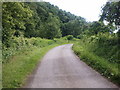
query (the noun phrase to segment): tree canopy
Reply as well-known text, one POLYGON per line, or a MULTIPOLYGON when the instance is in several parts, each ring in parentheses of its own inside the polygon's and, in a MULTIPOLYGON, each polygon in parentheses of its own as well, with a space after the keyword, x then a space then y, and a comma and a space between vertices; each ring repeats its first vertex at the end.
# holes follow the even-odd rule
POLYGON ((22 35, 26 37, 38 37, 51 39, 55 38, 59 38, 59 37, 71 34, 71 35, 75 36, 80 34, 83 29, 84 25, 86 22, 84 18, 80 17, 74 15, 69 12, 64 11, 60 9, 56 6, 49 4, 51 3, 45 2, 4 2, 2 6, 3 16, 2 15, 3 23, 2 22, 3 30, 3 43, 8 44, 10 40, 14 36, 18 36, 22 35))
POLYGON ((51 3, 45 2, 3 2, 2 7, 3 16, 2 14, 3 23, 2 21, 3 31, 3 43, 9 47, 10 40, 15 36, 18 37, 22 35, 22 36, 30 38, 31 37, 38 37, 50 39, 57 38, 59 38, 63 36, 72 35, 75 37, 76 37, 87 32, 89 32, 90 36, 92 34, 96 34, 99 32, 109 32, 110 30, 110 26, 104 25, 105 24, 101 21, 105 20, 112 24, 113 23, 114 23, 119 26, 120 22, 120 2, 108 2, 102 9, 102 13, 100 21, 90 22, 86 22, 86 21, 83 17, 77 16, 75 15, 60 9, 56 6, 49 4, 51 3))
POLYGON ((112 24, 113 23, 116 25, 120 25, 120 1, 118 2, 107 2, 103 8, 102 7, 102 11, 101 20, 105 20, 112 24))

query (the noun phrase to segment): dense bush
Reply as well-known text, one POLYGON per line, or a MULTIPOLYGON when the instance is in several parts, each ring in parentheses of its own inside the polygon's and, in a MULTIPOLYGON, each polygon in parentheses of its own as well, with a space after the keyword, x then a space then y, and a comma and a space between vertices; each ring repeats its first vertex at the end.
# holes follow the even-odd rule
POLYGON ((3 58, 3 62, 9 62, 7 60, 14 55, 18 53, 20 53, 26 50, 28 50, 28 48, 35 47, 45 47, 45 46, 53 44, 55 42, 52 40, 37 38, 28 38, 18 37, 14 37, 12 41, 11 42, 10 46, 8 49, 4 44, 3 47, 3 54, 2 52, 3 58))
POLYGON ((62 36, 71 35, 75 36, 80 34, 82 32, 83 28, 87 23, 85 19, 79 16, 74 16, 76 15, 72 14, 69 12, 64 11, 60 9, 56 6, 49 4, 51 3, 45 2, 3 2, 2 7, 2 28, 3 26, 2 32, 3 30, 2 35, 3 35, 2 38, 4 45, 7 45, 5 46, 10 47, 13 36, 17 36, 18 37, 22 35, 25 37, 31 38, 32 37, 37 37, 51 39, 55 38, 59 38, 62 36))
POLYGON ((81 35, 78 35, 77 38, 80 39, 81 39, 81 35))
POLYGON ((90 45, 91 49, 91 51, 95 53, 95 54, 104 58, 113 63, 118 63, 118 54, 120 51, 118 47, 120 46, 118 43, 118 39, 117 34, 112 33, 114 34, 104 33, 102 34, 98 34, 97 36, 91 37, 90 36, 91 40, 91 41, 89 45, 90 45))
POLYGON ((119 52, 120 53, 118 39, 117 34, 111 33, 113 34, 107 33, 98 33, 97 35, 87 36, 85 36, 76 43, 75 44, 73 48, 73 49, 78 56, 79 54, 79 57, 89 65, 93 67, 95 69, 101 73, 101 75, 103 75, 107 77, 108 78, 109 78, 116 83, 120 84, 119 81, 120 72, 118 67, 120 59, 118 56, 119 52))
POLYGON ((67 40, 72 40, 74 38, 73 35, 69 35, 65 36, 67 40))

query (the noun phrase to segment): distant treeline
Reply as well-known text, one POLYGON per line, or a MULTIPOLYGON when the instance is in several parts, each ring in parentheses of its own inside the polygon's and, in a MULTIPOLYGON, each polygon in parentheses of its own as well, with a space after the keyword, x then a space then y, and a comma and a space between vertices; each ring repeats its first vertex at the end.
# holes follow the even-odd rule
MULTIPOLYGON (((49 4, 51 3, 45 2, 4 2, 2 6, 2 20, 3 34, 2 39, 4 45, 8 47, 10 46, 10 43, 12 39, 15 35, 17 37, 21 36, 30 38, 31 37, 38 37, 50 39, 57 38, 68 35, 72 35, 75 37, 82 34, 87 34, 91 35, 92 34, 96 34, 99 32, 107 32, 112 30, 115 28, 111 25, 104 25, 103 20, 106 20, 111 23, 114 22, 114 21, 105 18, 109 18, 108 15, 109 12, 111 15, 111 12, 104 11, 109 9, 105 9, 111 6, 106 4, 106 5, 103 9, 103 15, 101 15, 101 17, 100 21, 90 22, 86 22, 86 21, 83 17, 77 16, 74 15, 69 12, 64 11, 60 9, 56 6, 49 4)), ((119 2, 118 5, 119 7, 119 2)), ((116 3, 115 5, 117 5, 116 3)), ((113 13, 115 13, 114 11, 113 13)), ((119 24, 118 22, 117 24, 119 24)))

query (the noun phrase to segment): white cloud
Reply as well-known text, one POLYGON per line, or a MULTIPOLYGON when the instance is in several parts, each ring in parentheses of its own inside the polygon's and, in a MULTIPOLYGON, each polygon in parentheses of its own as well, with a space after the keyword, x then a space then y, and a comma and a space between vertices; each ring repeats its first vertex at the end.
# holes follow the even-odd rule
POLYGON ((82 16, 82 17, 86 18, 87 21, 95 21, 99 20, 99 16, 101 11, 101 7, 105 4, 107 0, 43 0, 49 2, 52 4, 56 5, 61 9, 65 10, 74 14, 78 16, 82 16))

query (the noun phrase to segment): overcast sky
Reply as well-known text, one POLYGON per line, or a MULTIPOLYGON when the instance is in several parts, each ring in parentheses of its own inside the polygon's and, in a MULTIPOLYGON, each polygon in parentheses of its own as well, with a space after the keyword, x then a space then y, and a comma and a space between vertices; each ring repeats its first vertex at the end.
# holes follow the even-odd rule
POLYGON ((72 13, 72 14, 76 14, 75 15, 84 17, 87 21, 95 21, 99 20, 99 16, 101 11, 101 7, 108 1, 106 0, 45 0, 43 1, 50 2, 52 4, 53 4, 59 7, 60 9, 65 10, 72 13))

